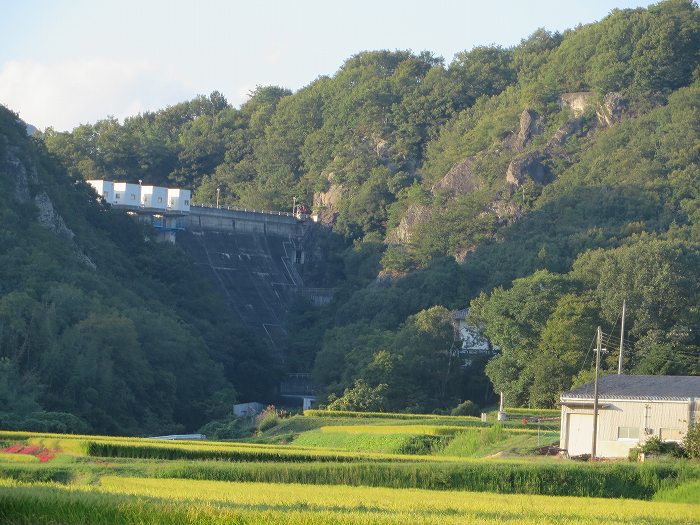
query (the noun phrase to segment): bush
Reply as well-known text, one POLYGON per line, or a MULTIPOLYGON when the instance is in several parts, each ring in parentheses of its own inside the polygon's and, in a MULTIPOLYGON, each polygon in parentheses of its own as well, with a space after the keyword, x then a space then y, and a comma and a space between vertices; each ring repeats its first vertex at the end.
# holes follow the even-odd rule
POLYGON ((668 442, 662 441, 660 437, 654 435, 641 445, 630 450, 629 455, 629 459, 632 461, 636 461, 640 453, 644 453, 646 455, 658 456, 669 455, 676 457, 681 457, 684 455, 684 451, 678 443, 674 442, 668 442))
POLYGON ((421 435, 412 436, 405 442, 401 446, 398 451, 400 454, 415 455, 430 455, 435 453, 444 448, 449 438, 445 436, 421 435))
POLYGON ((451 413, 452 416, 480 416, 480 408, 477 404, 470 400, 465 400, 452 410, 451 413))
POLYGON ((695 424, 690 424, 686 435, 683 440, 681 445, 686 456, 692 459, 700 459, 700 424, 696 422, 695 424))
POLYGON ((250 427, 245 428, 241 420, 234 418, 224 418, 226 419, 215 420, 206 424, 199 429, 199 433, 206 435, 208 439, 219 440, 234 439, 248 436, 251 431, 250 427))
POLYGON ((272 428, 276 426, 279 422, 280 418, 276 409, 274 405, 268 405, 256 418, 256 427, 259 432, 263 432, 272 428))

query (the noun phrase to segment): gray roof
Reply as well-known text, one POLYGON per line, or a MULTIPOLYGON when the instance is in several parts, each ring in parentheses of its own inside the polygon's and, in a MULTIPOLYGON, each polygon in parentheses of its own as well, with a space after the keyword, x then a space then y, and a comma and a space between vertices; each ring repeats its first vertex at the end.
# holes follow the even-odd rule
MULTIPOLYGON (((610 375, 599 378, 599 399, 642 399, 665 400, 683 400, 693 397, 700 397, 700 376, 665 376, 643 375, 610 375)), ((561 399, 593 399, 593 381, 587 384, 562 394, 561 399)))

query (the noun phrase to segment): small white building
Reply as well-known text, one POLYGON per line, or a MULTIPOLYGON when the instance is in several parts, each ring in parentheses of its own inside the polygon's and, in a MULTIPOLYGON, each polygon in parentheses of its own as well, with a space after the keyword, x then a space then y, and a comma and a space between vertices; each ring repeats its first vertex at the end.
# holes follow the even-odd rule
POLYGON ((167 190, 167 209, 170 211, 174 211, 189 212, 190 208, 191 193, 190 190, 180 189, 171 189, 173 188, 167 190))
POLYGON ((114 192, 114 183, 110 181, 100 180, 88 180, 87 183, 93 187, 99 196, 103 198, 106 203, 110 204, 114 204, 115 193, 114 192))
POLYGON ((141 189, 140 185, 136 184, 121 182, 113 182, 114 194, 114 200, 113 204, 123 206, 139 207, 141 200, 141 189))
POLYGON ((490 341, 481 335, 476 328, 470 325, 467 320, 468 314, 468 309, 460 309, 452 312, 452 316, 453 324, 458 332, 460 341, 460 350, 459 352, 465 366, 469 366, 475 356, 492 355, 498 351, 498 348, 491 345, 490 341))
POLYGON ((261 403, 257 402, 250 402, 246 403, 233 404, 234 417, 251 417, 255 416, 260 413, 265 409, 265 405, 261 403))
POLYGON ((166 210, 168 201, 168 189, 163 187, 153 186, 141 186, 141 206, 149 209, 166 210))
MULTIPOLYGON (((666 441, 681 441, 691 423, 700 419, 700 376, 651 376, 611 375, 600 378, 598 390, 599 404, 596 447, 596 457, 626 457, 630 450, 654 436, 666 441)), ((560 447, 568 452, 569 456, 591 454, 593 427, 593 382, 561 394, 561 436, 560 447)))

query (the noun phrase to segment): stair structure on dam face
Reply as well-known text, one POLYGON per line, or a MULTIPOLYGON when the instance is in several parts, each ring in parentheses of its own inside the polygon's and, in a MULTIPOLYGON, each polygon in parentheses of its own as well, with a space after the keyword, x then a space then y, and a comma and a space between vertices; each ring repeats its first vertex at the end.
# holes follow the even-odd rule
POLYGON ((192 256, 198 266, 208 273, 212 281, 224 295, 231 309, 258 337, 267 342, 280 360, 284 361, 287 344, 287 335, 284 326, 289 308, 300 295, 315 304, 326 304, 332 297, 332 290, 321 288, 306 288, 303 278, 305 264, 309 262, 307 241, 312 229, 318 226, 306 217, 279 212, 270 212, 197 206, 193 206, 183 222, 183 230, 176 233, 176 242, 192 256))

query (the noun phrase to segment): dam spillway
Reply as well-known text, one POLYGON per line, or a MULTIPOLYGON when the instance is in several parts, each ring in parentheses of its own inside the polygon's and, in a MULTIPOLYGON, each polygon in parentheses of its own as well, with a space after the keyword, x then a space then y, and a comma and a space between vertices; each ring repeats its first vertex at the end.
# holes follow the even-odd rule
POLYGON ((287 338, 284 324, 290 307, 300 294, 312 301, 319 301, 318 297, 309 297, 304 285, 303 274, 308 251, 305 245, 309 230, 318 226, 311 221, 288 214, 201 207, 193 207, 188 215, 178 218, 179 223, 175 237, 177 244, 190 254, 198 267, 209 276, 211 281, 223 295, 232 311, 257 337, 266 342, 280 360, 284 361, 287 338))

